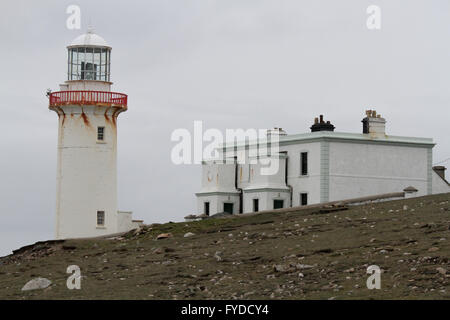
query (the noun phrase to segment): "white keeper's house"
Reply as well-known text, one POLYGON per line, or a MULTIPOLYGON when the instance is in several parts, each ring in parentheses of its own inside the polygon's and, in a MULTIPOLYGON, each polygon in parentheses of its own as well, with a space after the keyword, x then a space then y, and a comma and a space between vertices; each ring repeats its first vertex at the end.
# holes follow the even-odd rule
POLYGON ((450 192, 450 185, 445 179, 445 167, 432 167, 432 150, 435 145, 431 138, 392 136, 385 133, 386 120, 372 110, 368 110, 362 122, 362 133, 351 133, 335 132, 332 124, 320 116, 311 127, 311 132, 307 133, 287 135, 280 127, 268 131, 267 135, 279 135, 279 152, 270 157, 279 159, 278 171, 272 175, 261 175, 261 163, 252 164, 249 149, 258 148, 262 141, 247 141, 240 144, 226 144, 218 150, 220 159, 204 160, 202 167, 202 186, 200 192, 196 193, 198 213, 209 215, 224 212, 235 214, 313 204, 402 191, 410 187, 416 188, 416 196, 450 192))

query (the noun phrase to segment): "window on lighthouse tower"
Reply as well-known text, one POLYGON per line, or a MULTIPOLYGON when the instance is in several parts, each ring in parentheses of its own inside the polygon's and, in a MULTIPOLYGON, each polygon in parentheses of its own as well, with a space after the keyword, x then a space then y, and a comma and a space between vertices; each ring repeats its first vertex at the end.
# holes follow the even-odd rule
POLYGON ((103 211, 97 211, 97 225, 100 226, 104 226, 105 224, 105 212, 103 211))
POLYGON ((106 128, 102 127, 98 127, 97 130, 97 140, 100 141, 104 141, 104 129, 106 128))

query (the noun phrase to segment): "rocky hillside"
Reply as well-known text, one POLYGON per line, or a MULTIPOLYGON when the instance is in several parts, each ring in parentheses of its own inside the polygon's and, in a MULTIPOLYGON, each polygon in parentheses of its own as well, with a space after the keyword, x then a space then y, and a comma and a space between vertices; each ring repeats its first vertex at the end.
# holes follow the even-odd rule
POLYGON ((264 299, 450 299, 450 294, 450 194, 431 196, 336 209, 312 208, 289 213, 270 212, 246 217, 214 219, 184 223, 171 223, 149 226, 112 239, 96 239, 43 242, 18 250, 12 255, 0 259, 0 299, 264 299), (81 290, 69 290, 65 284, 69 276, 66 272, 68 265, 79 265, 82 277, 81 290), (371 265, 377 265, 382 269, 380 290, 366 288, 367 268, 371 265), (26 291, 21 290, 28 281, 38 277, 50 280, 45 289, 26 291))

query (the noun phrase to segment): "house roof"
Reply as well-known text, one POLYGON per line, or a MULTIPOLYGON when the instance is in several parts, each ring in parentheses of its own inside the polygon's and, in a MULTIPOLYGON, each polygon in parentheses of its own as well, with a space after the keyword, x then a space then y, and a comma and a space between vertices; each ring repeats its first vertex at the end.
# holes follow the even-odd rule
MULTIPOLYGON (((279 142, 280 146, 285 145, 324 140, 346 142, 367 143, 388 144, 413 145, 432 148, 435 144, 432 138, 408 137, 387 135, 381 138, 373 136, 369 134, 355 133, 349 133, 326 131, 319 131, 317 132, 313 132, 298 134, 294 134, 283 136, 279 136, 279 142)), ((231 148, 235 147, 239 148, 251 146, 255 146, 258 144, 263 144, 267 142, 267 138, 259 140, 261 141, 252 140, 247 143, 241 141, 236 144, 230 143, 226 143, 220 147, 222 148, 231 148)))

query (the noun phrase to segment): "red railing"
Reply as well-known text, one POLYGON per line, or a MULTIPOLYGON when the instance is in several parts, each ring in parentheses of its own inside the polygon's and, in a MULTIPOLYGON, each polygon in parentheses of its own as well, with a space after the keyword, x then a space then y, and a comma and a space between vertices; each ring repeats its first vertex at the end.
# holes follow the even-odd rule
POLYGON ((56 106, 71 105, 97 105, 116 106, 127 107, 127 95, 122 93, 99 91, 60 91, 51 93, 49 97, 49 103, 50 107, 56 106))

